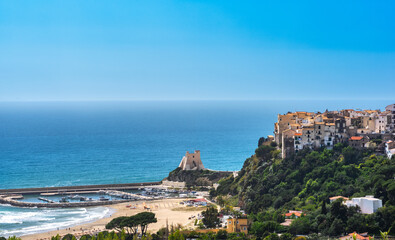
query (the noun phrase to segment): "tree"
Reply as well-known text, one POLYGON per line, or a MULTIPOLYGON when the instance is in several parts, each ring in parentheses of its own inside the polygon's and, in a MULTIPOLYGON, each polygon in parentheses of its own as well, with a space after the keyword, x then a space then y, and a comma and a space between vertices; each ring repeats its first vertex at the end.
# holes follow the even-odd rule
POLYGON ((273 221, 262 221, 264 222, 255 221, 251 226, 251 233, 252 233, 259 238, 261 238, 265 237, 265 233, 267 233, 274 232, 278 230, 280 225, 277 222, 273 221))
POLYGON ((202 220, 204 225, 208 228, 214 228, 219 224, 218 211, 217 209, 212 206, 211 206, 206 209, 206 210, 202 212, 203 219, 202 220))
POLYGON ((343 203, 343 199, 339 198, 341 199, 338 199, 332 203, 330 211, 333 218, 337 218, 342 220, 344 224, 347 220, 347 205, 346 207, 343 203))
POLYGON ((185 239, 183 235, 179 230, 177 230, 175 231, 169 235, 168 240, 183 240, 185 239))
POLYGON ((280 240, 279 236, 275 233, 272 233, 270 234, 263 239, 267 240, 280 240))
POLYGON ((265 142, 265 138, 264 137, 260 137, 262 138, 259 138, 258 143, 258 147, 259 147, 265 142))
POLYGON ((329 235, 332 236, 339 236, 343 234, 344 232, 345 231, 343 222, 340 219, 336 218, 332 223, 330 228, 329 229, 329 235))
POLYGON ((64 240, 71 240, 75 239, 75 236, 71 234, 67 234, 61 239, 64 240))
POLYGON ((227 239, 228 237, 227 231, 223 230, 219 230, 216 235, 216 239, 227 239))
POLYGON ((142 212, 133 216, 136 220, 139 225, 140 225, 141 229, 142 235, 145 235, 149 224, 157 222, 157 220, 154 213, 148 212, 142 212))
POLYGON ((92 236, 88 234, 84 234, 86 235, 82 235, 80 239, 81 240, 91 240, 92 238, 92 236))
POLYGON ((255 150, 256 156, 257 157, 266 161, 270 160, 272 156, 272 151, 276 149, 270 146, 264 145, 262 145, 255 150))
POLYGON ((120 217, 118 217, 113 219, 107 224, 106 224, 105 228, 108 229, 114 229, 118 231, 122 231, 124 227, 122 224, 123 221, 127 219, 128 219, 128 217, 122 216, 120 217))
POLYGON ((217 199, 217 203, 222 207, 226 206, 225 205, 225 201, 223 197, 222 196, 218 196, 217 199))
POLYGON ((321 214, 326 215, 327 213, 326 204, 325 199, 322 203, 321 212, 321 214))
POLYGON ((292 240, 294 238, 292 234, 288 233, 283 233, 282 235, 281 233, 280 240, 292 240))
POLYGON ((133 216, 124 218, 121 222, 120 225, 122 229, 126 229, 126 231, 130 234, 136 235, 138 231, 138 227, 140 223, 139 222, 135 215, 133 216))
POLYGON ((51 239, 52 240, 61 240, 61 237, 58 233, 56 236, 52 236, 51 239))
POLYGON ((310 229, 310 225, 307 217, 300 217, 294 220, 293 220, 290 226, 289 231, 290 233, 295 235, 298 234, 302 234, 304 235, 309 233, 310 229))

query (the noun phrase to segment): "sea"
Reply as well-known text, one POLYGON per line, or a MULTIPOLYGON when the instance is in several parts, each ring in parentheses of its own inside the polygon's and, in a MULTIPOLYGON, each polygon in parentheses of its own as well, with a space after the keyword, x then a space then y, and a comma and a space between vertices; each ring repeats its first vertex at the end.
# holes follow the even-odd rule
MULTIPOLYGON (((122 183, 131 183, 159 181, 166 177, 170 171, 178 167, 180 161, 187 151, 200 150, 203 163, 206 168, 214 170, 235 171, 240 170, 246 158, 254 154, 259 138, 273 135, 274 123, 277 119, 277 114, 283 114, 289 111, 312 111, 339 110, 347 108, 360 109, 383 109, 395 101, 381 100, 268 100, 264 101, 131 101, 109 102, 0 102, 0 189, 122 183)), ((69 227, 74 225, 96 220, 109 214, 111 208, 103 207, 68 209, 40 209, 22 208, 0 205, 0 236, 23 235, 69 227)))

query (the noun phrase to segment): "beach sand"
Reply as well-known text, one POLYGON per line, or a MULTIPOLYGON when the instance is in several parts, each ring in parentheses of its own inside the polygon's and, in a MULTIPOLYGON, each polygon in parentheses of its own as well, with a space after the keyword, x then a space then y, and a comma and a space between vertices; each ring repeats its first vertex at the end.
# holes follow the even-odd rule
POLYGON ((203 208, 188 207, 178 204, 184 199, 162 199, 164 200, 146 201, 136 201, 107 206, 115 210, 115 212, 110 216, 93 222, 75 226, 68 229, 64 229, 47 232, 21 236, 22 240, 50 239, 52 236, 56 236, 58 234, 62 236, 71 233, 77 237, 86 234, 95 234, 96 232, 105 230, 105 225, 114 218, 121 216, 131 216, 147 210, 144 209, 144 205, 150 208, 150 211, 156 214, 157 221, 159 222, 148 225, 148 232, 155 233, 161 228, 166 226, 166 220, 169 226, 181 224, 183 226, 187 228, 193 228, 194 222, 196 218, 189 220, 188 218, 201 212, 203 208), (136 206, 136 209, 132 209, 125 207, 128 205, 136 206))

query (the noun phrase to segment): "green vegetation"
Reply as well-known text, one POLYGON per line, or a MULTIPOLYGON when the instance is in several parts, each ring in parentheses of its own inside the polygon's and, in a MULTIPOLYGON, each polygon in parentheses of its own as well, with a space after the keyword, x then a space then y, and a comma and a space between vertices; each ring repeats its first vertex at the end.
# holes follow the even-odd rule
POLYGON ((215 228, 217 227, 219 223, 218 212, 217 208, 211 206, 206 209, 206 210, 202 212, 203 219, 202 220, 203 223, 206 228, 215 228))
POLYGON ((286 232, 293 235, 298 234, 313 234, 318 233, 328 236, 337 236, 355 231, 379 235, 381 231, 386 231, 392 227, 392 235, 395 228, 395 162, 383 156, 376 155, 373 149, 359 150, 338 143, 333 150, 323 149, 314 151, 310 150, 303 150, 293 156, 285 159, 281 159, 279 150, 274 145, 261 143, 252 157, 247 159, 237 177, 230 176, 220 181, 217 189, 210 192, 211 196, 219 199, 221 205, 238 205, 244 209, 253 223, 250 228, 250 232, 260 239, 267 237, 274 238, 270 233, 277 232, 286 232), (372 195, 383 200, 383 207, 373 214, 365 215, 360 213, 358 208, 354 207, 348 208, 339 201, 329 204, 329 196, 341 195, 347 197, 359 197, 367 195, 372 195), (301 210, 305 214, 294 220, 290 227, 284 227, 279 224, 284 221, 283 216, 289 210, 301 210))
POLYGON ((142 212, 135 215, 128 217, 123 216, 112 219, 106 226, 106 229, 114 229, 120 232, 124 232, 125 231, 129 234, 136 235, 138 232, 138 227, 140 226, 141 231, 142 235, 146 235, 146 232, 149 224, 157 222, 157 219, 155 218, 155 214, 150 212, 142 212))
MULTIPOLYGON (((175 238, 178 239, 192 239, 211 240, 227 239, 234 240, 239 240, 250 239, 243 233, 227 233, 226 231, 222 230, 221 230, 216 233, 208 232, 210 233, 203 233, 191 232, 183 234, 183 238, 175 238)), ((170 240, 170 235, 169 238, 170 240)))
POLYGON ((165 180, 173 181, 186 182, 186 186, 189 187, 203 187, 212 186, 214 182, 216 184, 219 180, 232 174, 233 173, 227 172, 221 172, 206 170, 201 170, 193 171, 183 170, 179 167, 169 173, 169 175, 165 180))

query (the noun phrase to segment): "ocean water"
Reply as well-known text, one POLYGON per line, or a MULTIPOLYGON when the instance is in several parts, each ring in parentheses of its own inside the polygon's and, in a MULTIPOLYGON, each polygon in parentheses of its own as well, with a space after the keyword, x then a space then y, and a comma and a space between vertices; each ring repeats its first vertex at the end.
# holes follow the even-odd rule
POLYGON ((48 209, 26 208, 19 208, 3 205, 0 209, 0 236, 18 236, 66 228, 78 224, 94 221, 112 214, 112 210, 107 207, 77 208, 71 209, 48 209))
MULTIPOLYGON (((381 109, 395 101, 294 101, 241 101, 135 102, 62 102, 0 103, 0 189, 96 184, 156 181, 162 180, 172 170, 176 168, 186 151, 201 150, 201 158, 206 168, 217 170, 238 170, 242 167, 244 160, 253 154, 259 138, 273 133, 273 127, 279 113, 285 113, 289 111, 312 111, 339 110, 344 108, 381 109)), ((68 217, 74 218, 72 225, 86 220, 86 213, 77 213, 82 210, 75 210, 75 215, 69 216, 69 210, 61 210, 19 209, 0 205, 0 235, 7 233, 19 234, 46 230, 50 228, 66 227, 70 225, 68 217), (52 225, 30 216, 35 214, 44 218, 55 218, 57 223, 52 225), (5 223, 6 219, 10 219, 15 223, 5 223)), ((106 212, 105 208, 84 209, 85 211, 106 212)))

